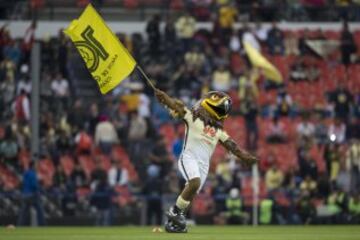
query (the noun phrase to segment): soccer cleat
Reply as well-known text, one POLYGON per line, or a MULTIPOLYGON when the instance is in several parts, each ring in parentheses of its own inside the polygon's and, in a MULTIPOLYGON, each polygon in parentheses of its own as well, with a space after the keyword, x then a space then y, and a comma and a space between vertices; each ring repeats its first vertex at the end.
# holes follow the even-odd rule
POLYGON ((166 232, 171 233, 187 233, 187 229, 186 226, 183 228, 179 226, 178 226, 172 222, 170 221, 169 221, 165 224, 165 228, 166 232))
POLYGON ((173 222, 173 223, 181 228, 186 228, 186 219, 183 212, 174 210, 174 207, 172 207, 165 213, 169 220, 169 221, 173 222))

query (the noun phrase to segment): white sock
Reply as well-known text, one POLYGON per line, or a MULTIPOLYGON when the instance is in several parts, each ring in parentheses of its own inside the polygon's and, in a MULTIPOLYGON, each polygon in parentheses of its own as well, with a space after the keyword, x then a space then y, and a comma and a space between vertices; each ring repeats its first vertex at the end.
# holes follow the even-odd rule
POLYGON ((188 207, 190 205, 190 201, 187 201, 182 198, 181 195, 177 198, 176 205, 180 210, 185 211, 188 207))

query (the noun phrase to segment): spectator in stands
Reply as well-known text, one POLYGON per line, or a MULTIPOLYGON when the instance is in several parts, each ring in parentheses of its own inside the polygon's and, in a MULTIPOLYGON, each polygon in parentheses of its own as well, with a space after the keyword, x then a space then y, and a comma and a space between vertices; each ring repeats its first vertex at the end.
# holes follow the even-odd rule
POLYGON ((187 12, 186 12, 176 21, 175 26, 177 34, 181 42, 183 52, 187 52, 191 48, 192 44, 192 39, 194 34, 196 30, 196 20, 187 12))
POLYGON ((273 22, 272 24, 272 28, 268 31, 267 40, 267 41, 269 48, 270 54, 275 55, 283 55, 285 51, 284 44, 284 37, 283 33, 277 26, 276 22, 273 22))
POLYGON ((334 103, 334 108, 335 116, 341 119, 346 123, 347 123, 351 111, 351 107, 353 102, 353 97, 349 90, 347 89, 342 81, 339 81, 337 87, 334 91, 330 92, 329 97, 330 103, 334 103))
POLYGON ((15 82, 8 77, 4 77, 2 81, 0 83, 0 90, 1 98, 0 96, 1 106, 1 114, 3 115, 7 115, 10 113, 10 109, 6 106, 10 106, 15 97, 15 82))
POLYGON ((229 42, 230 37, 233 30, 234 23, 236 22, 238 13, 236 9, 233 5, 229 4, 225 4, 221 6, 220 7, 218 13, 218 19, 219 25, 221 32, 221 37, 223 45, 227 46, 229 42))
POLYGON ((303 191, 305 192, 301 192, 300 197, 300 198, 297 204, 297 208, 299 209, 299 214, 303 224, 311 224, 314 220, 316 213, 316 209, 309 194, 310 193, 303 191))
MULTIPOLYGON (((91 176, 91 183, 90 185, 92 190, 95 190, 99 184, 108 185, 107 182, 107 172, 105 171, 100 159, 96 159, 96 166, 94 170, 92 171, 91 176)), ((102 187, 104 187, 103 185, 102 187)))
POLYGON ((3 47, 3 56, 8 59, 12 61, 15 65, 18 65, 20 62, 22 57, 22 53, 19 45, 19 41, 13 41, 3 47))
POLYGON ((52 89, 54 95, 54 99, 56 102, 57 110, 56 108, 57 112, 58 113, 63 110, 67 110, 69 106, 68 99, 70 98, 68 98, 70 94, 69 88, 69 84, 67 79, 65 79, 61 73, 57 73, 51 84, 51 91, 52 89))
POLYGON ((350 222, 353 224, 359 224, 360 222, 360 194, 358 193, 359 194, 354 194, 352 195, 354 196, 350 197, 348 205, 349 212, 351 217, 350 222))
POLYGON ((83 129, 85 121, 86 121, 86 115, 82 100, 78 99, 76 99, 74 103, 71 107, 70 109, 71 109, 68 115, 68 121, 71 126, 72 126, 74 132, 75 131, 79 131, 82 129, 83 129))
POLYGON ((234 29, 233 28, 232 33, 230 37, 229 44, 229 49, 230 49, 232 53, 237 53, 239 52, 241 48, 240 35, 238 31, 234 29))
POLYGON ((155 217, 155 225, 161 225, 162 223, 162 198, 163 190, 162 185, 163 187, 161 176, 160 178, 160 174, 161 168, 154 164, 151 164, 147 169, 147 177, 143 191, 144 195, 145 193, 147 197, 147 222, 148 226, 153 224, 152 219, 153 221, 153 217, 155 217))
POLYGON ((224 65, 220 65, 213 73, 212 78, 212 88, 217 91, 220 91, 227 92, 230 90, 231 86, 231 75, 224 65))
POLYGON ((18 163, 17 158, 19 150, 19 147, 14 135, 10 127, 6 127, 4 139, 0 142, 0 156, 1 162, 5 163, 5 164, 13 167, 18 168, 18 163))
POLYGON ((161 135, 157 137, 156 141, 153 145, 152 149, 149 155, 149 159, 151 163, 158 165, 161 169, 161 176, 163 177, 169 171, 172 166, 172 162, 171 157, 167 150, 164 139, 161 135))
POLYGON ((348 193, 351 191, 351 172, 347 170, 344 162, 340 162, 339 171, 334 183, 334 184, 345 192, 348 193))
POLYGON ((78 129, 79 132, 76 135, 74 140, 76 147, 76 152, 79 154, 90 154, 93 142, 93 141, 90 135, 82 128, 78 129))
POLYGON ((229 193, 225 201, 225 206, 226 208, 225 215, 227 219, 227 224, 234 225, 241 224, 245 224, 249 221, 249 217, 247 213, 243 211, 242 200, 240 197, 239 190, 235 188, 232 188, 229 193))
POLYGON ((232 183, 232 166, 231 161, 229 158, 225 157, 220 160, 216 167, 216 171, 215 171, 218 182, 217 193, 220 194, 226 194, 226 192, 231 185, 232 183))
POLYGON ((65 35, 62 28, 59 30, 58 39, 58 45, 56 50, 57 50, 56 54, 57 58, 56 60, 57 60, 59 70, 62 76, 66 77, 64 78, 68 77, 67 65, 68 61, 68 47, 69 41, 67 37, 65 35))
POLYGON ((16 97, 15 102, 14 111, 15 109, 15 115, 18 122, 22 125, 23 125, 27 124, 30 120, 30 101, 25 91, 23 90, 22 90, 19 96, 16 97))
POLYGON ((259 75, 258 71, 256 70, 245 68, 245 69, 242 75, 240 76, 239 81, 239 97, 241 101, 247 97, 251 97, 254 102, 257 98, 259 94, 259 90, 257 86, 256 81, 258 79, 259 75))
POLYGON ((88 186, 86 176, 84 171, 79 163, 75 163, 74 169, 71 174, 70 176, 71 184, 72 185, 76 188, 85 187, 87 184, 88 186))
POLYGON ((111 225, 112 218, 111 214, 112 200, 114 193, 107 183, 106 174, 107 173, 103 170, 97 169, 99 170, 94 170, 98 173, 98 177, 97 183, 94 189, 94 191, 91 197, 91 205, 95 207, 96 209, 96 225, 99 226, 107 226, 111 225))
POLYGON ((180 132, 180 131, 176 133, 176 137, 172 145, 172 153, 175 159, 179 159, 180 156, 182 151, 184 140, 183 132, 180 132))
POLYGON ((327 145, 326 146, 324 152, 324 157, 326 164, 327 171, 329 174, 331 182, 332 181, 334 181, 337 177, 340 167, 340 163, 341 155, 339 149, 339 145, 335 143, 331 143, 327 145))
POLYGON ((65 130, 59 129, 57 134, 55 134, 59 137, 56 140, 56 150, 57 150, 59 154, 63 155, 69 153, 71 149, 72 151, 72 146, 74 145, 73 141, 70 137, 65 130))
POLYGON ((313 180, 310 175, 306 175, 305 179, 301 182, 300 186, 300 190, 306 195, 314 196, 316 194, 317 190, 317 185, 316 181, 313 180))
MULTIPOLYGON (((349 122, 346 126, 346 138, 347 140, 356 139, 360 139, 360 118, 356 118, 354 115, 353 117, 351 117, 349 122)), ((355 104, 354 108, 356 106, 355 104)))
POLYGON ((278 92, 277 98, 276 101, 277 106, 276 113, 279 116, 289 116, 290 112, 291 112, 292 104, 293 104, 291 96, 288 94, 285 88, 281 88, 278 92))
POLYGON ((269 197, 264 199, 260 201, 259 212, 259 220, 260 224, 270 224, 274 223, 275 216, 274 218, 275 212, 275 203, 272 197, 270 195, 269 197))
POLYGON ((86 116, 87 121, 86 124, 88 128, 90 135, 94 135, 95 133, 95 129, 98 123, 99 123, 100 115, 98 108, 98 106, 96 103, 92 103, 90 107, 90 110, 87 117, 86 116))
POLYGON ((252 94, 249 94, 244 103, 242 103, 242 110, 245 121, 246 131, 246 141, 247 149, 251 151, 256 151, 257 147, 258 137, 258 125, 257 121, 258 111, 258 107, 255 99, 254 99, 252 94))
POLYGON ((160 15, 156 14, 154 15, 153 15, 149 22, 147 24, 146 28, 146 32, 148 36, 149 46, 149 51, 151 56, 155 58, 157 58, 159 54, 159 51, 161 40, 160 25, 159 27, 160 21, 160 15))
POLYGON ((340 118, 335 118, 334 122, 329 126, 328 132, 328 136, 331 141, 337 143, 344 143, 346 140, 346 126, 342 121, 340 118))
POLYGON ((351 176, 351 189, 356 189, 358 185, 359 187, 360 185, 360 141, 359 139, 355 139, 351 141, 346 153, 346 167, 348 172, 350 172, 351 176))
POLYGON ((176 197, 176 195, 180 190, 179 181, 177 173, 175 170, 171 170, 166 176, 164 180, 165 183, 164 192, 171 195, 172 197, 176 197))
POLYGON ((165 49, 167 56, 171 59, 176 53, 178 49, 177 44, 177 35, 173 19, 170 17, 169 16, 166 20, 166 22, 164 32, 164 39, 165 49))
POLYGON ((308 147, 303 148, 305 149, 299 150, 298 162, 299 164, 299 172, 301 177, 304 178, 308 175, 313 179, 316 180, 318 179, 318 169, 317 165, 315 161, 312 157, 311 155, 308 147))
POLYGON ((259 166, 261 173, 264 174, 275 164, 277 163, 277 159, 276 156, 273 151, 269 151, 268 154, 267 152, 263 158, 261 158, 259 166))
POLYGON ((18 96, 23 88, 25 90, 27 94, 29 94, 31 93, 32 85, 29 74, 28 73, 28 68, 29 68, 27 64, 23 64, 20 68, 20 77, 17 84, 17 94, 18 96))
POLYGON ((46 71, 43 71, 41 75, 40 84, 40 98, 42 102, 46 107, 48 109, 52 109, 52 98, 53 96, 51 88, 52 81, 51 76, 51 74, 46 71))
POLYGON ((328 128, 324 121, 325 119, 324 117, 319 114, 316 114, 315 116, 316 118, 314 134, 315 140, 317 144, 321 145, 325 145, 328 141, 328 128))
POLYGON ((128 130, 128 134, 127 138, 129 142, 128 147, 129 154, 131 159, 137 159, 138 154, 142 150, 140 150, 143 145, 146 138, 147 128, 148 127, 145 119, 138 114, 137 111, 134 111, 130 113, 130 117, 128 130))
POLYGON ((265 44, 268 37, 269 30, 266 26, 265 28, 260 21, 258 21, 255 23, 255 27, 254 31, 256 38, 262 43, 260 44, 265 44))
POLYGON ((310 114, 308 113, 304 113, 302 117, 302 121, 299 123, 298 124, 296 129, 298 137, 298 141, 301 142, 302 142, 313 139, 315 132, 315 127, 313 123, 311 122, 310 121, 310 114))
POLYGON ((279 119, 279 118, 275 116, 272 121, 271 124, 270 126, 269 124, 269 129, 267 129, 267 133, 266 138, 267 142, 272 143, 285 143, 287 140, 287 135, 285 131, 283 123, 279 119))
POLYGON ((313 81, 319 80, 318 79, 320 75, 319 67, 311 60, 313 58, 309 58, 307 62, 304 57, 299 57, 294 63, 291 67, 290 78, 291 80, 295 82, 304 81, 315 82, 313 81))
POLYGON ((18 225, 22 226, 26 225, 30 217, 30 211, 31 207, 35 207, 37 218, 37 225, 44 225, 45 221, 44 220, 44 216, 41 198, 40 197, 40 191, 41 191, 38 180, 37 174, 34 168, 34 161, 31 161, 28 168, 24 171, 23 175, 22 188, 22 193, 21 206, 19 215, 18 220, 18 225))
POLYGON ((284 179, 284 175, 283 173, 278 167, 276 163, 274 163, 270 169, 269 168, 265 175, 265 183, 266 187, 269 192, 275 191, 280 189, 282 185, 284 179))
POLYGON ((106 115, 101 115, 99 120, 101 121, 97 124, 95 131, 95 141, 96 145, 100 147, 101 151, 105 154, 110 154, 113 144, 115 144, 119 142, 119 141, 116 130, 114 126, 111 121, 110 121, 106 115))
POLYGON ((68 182, 68 180, 63 168, 63 167, 60 163, 57 167, 54 175, 53 178, 54 187, 63 194, 67 194, 66 193, 68 182))
POLYGON ((3 78, 7 79, 12 82, 15 80, 15 76, 16 68, 17 67, 10 59, 6 58, 1 62, 0 63, 0 72, 3 72, 0 74, 4 77, 3 78))
POLYGON ((205 54, 200 51, 200 47, 198 46, 193 46, 191 50, 184 55, 184 60, 187 68, 193 68, 195 69, 193 70, 197 72, 202 70, 203 66, 205 63, 205 54))
POLYGON ((328 223, 336 224, 343 223, 345 219, 344 218, 344 212, 346 205, 346 196, 344 192, 343 192, 339 189, 335 189, 328 197, 326 201, 326 206, 328 210, 328 213, 326 219, 328 223))
POLYGON ((110 187, 121 186, 125 186, 128 184, 129 178, 127 169, 122 166, 122 164, 121 160, 116 161, 114 160, 111 167, 108 171, 108 183, 110 187))
POLYGON ((348 23, 346 22, 343 23, 343 28, 341 33, 340 46, 342 63, 346 66, 348 66, 351 62, 351 55, 354 53, 356 53, 357 49, 354 39, 353 35, 350 31, 348 27, 348 23))

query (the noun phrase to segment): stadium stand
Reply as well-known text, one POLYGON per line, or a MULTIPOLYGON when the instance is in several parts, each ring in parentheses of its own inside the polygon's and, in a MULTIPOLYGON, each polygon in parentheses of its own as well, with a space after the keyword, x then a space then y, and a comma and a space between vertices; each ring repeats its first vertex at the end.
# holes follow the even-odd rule
MULTIPOLYGON (((314 30, 262 29, 250 29, 245 25, 230 35, 220 26, 212 31, 201 29, 188 38, 179 38, 178 22, 167 22, 165 33, 157 23, 148 22, 155 25, 147 31, 147 35, 158 34, 158 39, 145 40, 144 33, 129 35, 118 34, 119 38, 129 48, 159 87, 191 105, 198 99, 201 93, 213 87, 213 74, 219 65, 224 65, 231 76, 229 93, 233 100, 233 115, 225 122, 225 128, 242 147, 249 148, 247 138, 250 131, 246 125, 247 102, 252 101, 256 107, 256 133, 254 154, 260 158, 260 200, 271 199, 281 208, 289 210, 297 221, 287 220, 282 211, 275 210, 275 223, 317 223, 322 216, 315 214, 304 215, 303 206, 330 206, 329 198, 334 194, 345 194, 349 200, 357 197, 360 180, 359 140, 360 94, 360 30, 353 32, 354 46, 350 63, 343 62, 343 32, 314 30), (279 86, 261 76, 256 81, 257 95, 253 96, 246 72, 249 68, 241 47, 233 47, 246 34, 253 34, 263 53, 279 70, 284 78, 284 83, 279 86), (307 42, 320 39, 324 42, 334 40, 338 44, 335 50, 322 55, 307 42), (283 142, 271 142, 268 137, 275 129, 285 136, 283 142), (299 80, 291 79, 294 69, 304 71, 306 78, 299 80), (316 192, 307 188, 307 176, 315 183, 316 192), (269 178, 279 183, 275 189, 267 189, 269 178), (191 64, 191 59, 205 59, 197 67, 191 64), (268 33, 272 30, 279 32, 281 37, 274 39, 268 33), (273 165, 281 172, 270 178, 273 165), (304 115, 310 115, 310 125, 305 124, 304 115), (240 78, 246 76, 246 86, 240 84, 240 78), (271 52, 278 46, 283 47, 285 51, 271 52), (267 35, 264 40, 258 35, 263 30, 267 35), (154 50, 152 41, 161 43, 154 50), (284 94, 288 95, 291 101, 285 102, 284 94), (279 125, 275 125, 274 118, 278 118, 279 125), (288 45, 289 40, 296 43, 288 45)), ((120 162, 121 168, 120 175, 127 174, 128 178, 121 184, 116 184, 111 194, 112 204, 126 215, 149 197, 142 191, 150 174, 157 169, 159 178, 163 179, 162 195, 173 197, 177 194, 178 187, 173 187, 172 174, 176 167, 176 143, 181 143, 181 134, 185 128, 179 122, 172 120, 156 101, 149 87, 134 73, 129 81, 105 97, 100 97, 93 82, 89 83, 89 78, 77 53, 66 37, 60 33, 58 37, 42 40, 41 115, 41 156, 31 156, 29 152, 29 96, 31 89, 29 78, 29 58, 25 45, 25 39, 13 39, 5 25, 0 30, 0 116, 0 153, 1 161, 0 170, 1 214, 13 216, 17 215, 21 206, 20 196, 22 176, 32 160, 37 160, 36 172, 40 182, 46 216, 89 215, 98 206, 94 194, 98 183, 108 178, 108 173, 114 163, 120 162), (109 121, 116 131, 120 142, 98 142, 95 135, 101 121, 109 121), (111 153, 106 154, 108 145, 111 153)), ((218 147, 213 156, 211 171, 206 189, 199 197, 213 201, 216 207, 208 221, 212 222, 219 213, 225 210, 224 201, 231 188, 239 188, 247 212, 253 204, 253 191, 250 170, 236 164, 223 148, 218 147)), ((32 8, 55 7, 82 7, 89 1, 55 1, 31 1, 32 8)), ((124 1, 120 5, 133 10, 139 6, 154 7, 161 6, 162 1, 124 1)), ((336 219, 331 223, 351 222, 351 212, 342 203, 336 219)), ((184 1, 170 1, 170 9, 179 10, 185 7, 184 1)), ((102 2, 105 9, 121 3, 111 0, 102 2)), ((193 13, 204 16, 200 6, 196 6, 193 13)), ((312 6, 308 6, 307 13, 312 14, 312 6)))

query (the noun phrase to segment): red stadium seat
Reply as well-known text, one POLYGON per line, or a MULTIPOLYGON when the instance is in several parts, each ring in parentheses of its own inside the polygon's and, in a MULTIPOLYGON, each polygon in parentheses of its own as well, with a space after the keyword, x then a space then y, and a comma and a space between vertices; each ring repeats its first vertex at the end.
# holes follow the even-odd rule
POLYGON ((170 3, 170 9, 175 10, 182 10, 184 8, 184 4, 183 0, 171 0, 170 3))
POLYGON ((77 0, 77 7, 83 8, 87 6, 90 2, 90 0, 77 0))
POLYGON ((21 166, 25 169, 27 169, 29 166, 29 164, 31 160, 30 156, 30 152, 29 151, 25 149, 21 149, 18 155, 19 161, 21 166))
POLYGON ((124 0, 123 2, 123 6, 126 8, 130 9, 134 9, 138 7, 139 5, 139 1, 137 0, 124 0))
POLYGON ((0 183, 2 183, 4 191, 10 191, 16 189, 19 185, 19 180, 15 174, 8 170, 6 166, 4 165, 0 165, 0 183))
POLYGON ((37 172, 40 180, 44 186, 46 188, 51 187, 53 183, 53 177, 55 173, 55 167, 51 159, 42 159, 38 161, 37 168, 37 172))
POLYGON ((72 172, 74 169, 74 161, 72 157, 68 155, 65 155, 60 157, 60 163, 62 166, 64 170, 66 176, 70 176, 72 172))

